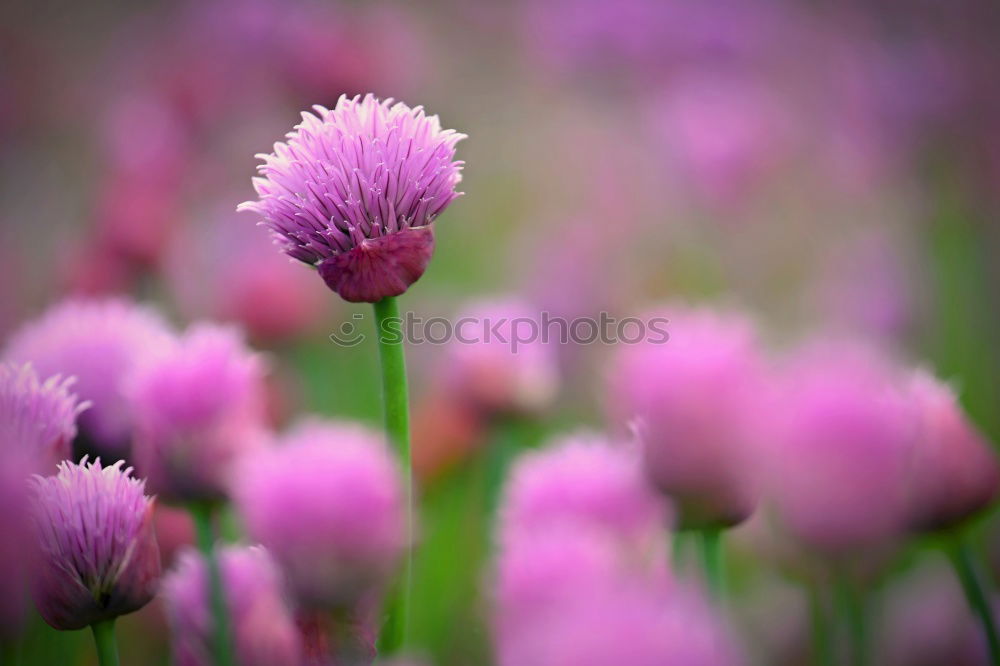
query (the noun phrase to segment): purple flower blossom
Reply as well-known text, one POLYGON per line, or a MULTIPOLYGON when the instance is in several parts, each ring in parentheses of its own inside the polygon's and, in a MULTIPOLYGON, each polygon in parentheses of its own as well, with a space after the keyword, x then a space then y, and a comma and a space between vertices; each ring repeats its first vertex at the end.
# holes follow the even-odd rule
POLYGON ((4 352, 4 359, 32 363, 40 376, 47 377, 57 374, 76 377, 74 391, 93 406, 80 416, 79 425, 83 436, 94 449, 112 455, 115 459, 126 456, 132 433, 132 411, 124 389, 128 377, 135 369, 160 353, 171 344, 172 334, 167 324, 154 310, 123 300, 68 300, 54 306, 39 318, 25 325, 13 335, 4 352))
POLYGON ((402 293, 423 274, 433 252, 433 221, 459 194, 455 192, 463 162, 454 161, 456 143, 466 136, 451 130, 442 130, 437 116, 426 116, 421 107, 412 108, 389 99, 380 101, 370 94, 363 98, 342 96, 333 110, 315 106, 316 114, 302 113, 302 122, 287 135, 287 142, 276 142, 273 154, 261 154, 260 177, 252 179, 260 200, 241 204, 238 209, 257 212, 288 256, 317 267, 326 284, 349 302, 373 302, 402 293))
POLYGON ((264 366, 260 357, 247 349, 241 335, 234 329, 204 324, 192 326, 172 350, 142 370, 133 378, 131 389, 136 421, 135 456, 137 467, 147 478, 151 489, 171 502, 214 501, 226 498, 233 465, 239 456, 266 441, 264 418, 264 366))
POLYGON ((361 426, 317 421, 303 424, 286 436, 282 446, 263 451, 247 460, 238 477, 235 495, 248 534, 268 547, 289 576, 298 600, 309 608, 344 608, 355 604, 364 593, 380 587, 393 570, 406 544, 405 519, 400 470, 381 437, 361 426))
POLYGON ((560 440, 543 450, 524 454, 514 465, 504 492, 500 518, 500 540, 511 544, 518 538, 562 525, 579 525, 611 534, 645 552, 656 544, 668 524, 667 514, 662 503, 643 478, 637 452, 624 445, 615 445, 595 436, 576 436, 560 440))
POLYGON ((767 490, 783 526, 801 543, 821 553, 836 556, 890 544, 905 526, 906 498, 915 449, 919 435, 919 411, 903 389, 898 369, 878 352, 851 342, 816 343, 794 353, 780 382, 781 410, 774 415, 773 448, 764 460, 768 470, 767 490))
POLYGON ((609 399, 612 414, 622 423, 636 422, 640 435, 646 472, 655 485, 678 503, 682 525, 737 524, 750 515, 757 502, 756 476, 753 472, 758 438, 757 413, 766 389, 763 363, 752 322, 736 314, 674 308, 665 312, 670 321, 670 339, 664 344, 649 342, 620 348, 609 384, 609 399))
POLYGON ((539 336, 539 312, 524 303, 511 299, 478 303, 467 308, 456 319, 456 334, 464 339, 454 337, 448 347, 445 368, 447 388, 455 400, 466 402, 475 409, 488 415, 508 413, 532 413, 543 409, 554 399, 559 379, 557 347, 543 342, 539 336), (533 338, 525 343, 526 336, 533 338))
POLYGON ((13 459, 19 459, 39 471, 51 471, 60 461, 70 457, 72 440, 76 435, 76 417, 88 407, 88 403, 80 403, 70 390, 74 380, 54 376, 42 382, 31 366, 0 363, 0 441, 6 466, 15 466, 13 459))
POLYGON ((591 595, 596 598, 610 587, 622 588, 648 585, 669 586, 672 581, 663 552, 636 553, 613 535, 586 525, 563 523, 527 534, 501 534, 497 561, 493 600, 496 607, 496 632, 501 643, 510 635, 519 634, 553 613, 559 613, 566 599, 591 595))
POLYGON ((139 610, 155 596, 160 572, 159 552, 152 527, 153 499, 144 494, 144 482, 131 477, 132 468, 123 468, 123 461, 102 468, 99 460, 88 464, 86 457, 78 464, 63 462, 55 476, 34 478, 35 504, 32 514, 38 539, 39 557, 32 575, 32 593, 41 616, 56 629, 73 630, 139 610))
POLYGON ((684 590, 665 590, 655 587, 608 587, 601 594, 571 593, 559 603, 558 611, 516 633, 507 636, 498 646, 498 663, 502 666, 607 666, 611 664, 627 664, 631 666, 662 666, 666 664, 682 664, 686 666, 731 666, 743 663, 725 627, 700 598, 684 590))
POLYGON ((926 372, 920 371, 911 376, 909 390, 919 412, 920 430, 908 484, 911 527, 920 530, 932 530, 950 527, 988 506, 996 497, 1000 488, 1000 467, 991 446, 965 415, 952 388, 926 372))
MULTIPOLYGON (((237 661, 241 666, 268 666, 299 663, 301 643, 288 601, 284 595, 282 575, 267 551, 260 547, 231 547, 223 548, 219 553, 222 582, 232 627, 237 661)), ((182 554, 175 569, 164 578, 162 589, 171 630, 172 644, 177 666, 209 666, 212 662, 212 615, 207 592, 209 588, 204 557, 190 548, 182 554)))

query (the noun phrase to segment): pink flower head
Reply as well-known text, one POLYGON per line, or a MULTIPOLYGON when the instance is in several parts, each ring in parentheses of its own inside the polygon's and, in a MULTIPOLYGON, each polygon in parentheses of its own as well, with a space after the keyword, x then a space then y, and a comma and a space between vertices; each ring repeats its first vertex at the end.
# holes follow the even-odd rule
POLYGON ((996 498, 1000 481, 1000 467, 990 445, 965 415, 952 388, 926 372, 918 371, 910 378, 909 390, 919 412, 920 432, 914 456, 909 486, 910 524, 916 530, 934 530, 950 527, 988 506, 996 498))
POLYGON ((522 536, 550 530, 561 525, 579 525, 603 531, 646 552, 652 547, 668 524, 665 508, 642 476, 637 453, 626 445, 615 445, 597 437, 577 436, 558 441, 543 450, 524 454, 513 466, 504 493, 500 516, 500 538, 503 543, 512 543, 522 536))
POLYGON ((683 589, 666 590, 655 585, 641 586, 609 586, 595 595, 589 587, 568 594, 554 611, 500 637, 498 644, 498 663, 502 666, 605 666, 612 664, 627 664, 631 666, 661 666, 668 664, 691 666, 731 666, 742 662, 731 638, 723 625, 700 598, 683 589))
POLYGON ((77 432, 76 423, 77 416, 88 407, 87 403, 80 403, 70 390, 74 380, 54 376, 42 382, 31 366, 0 363, 0 442, 7 465, 13 466, 12 459, 19 459, 40 471, 54 469, 59 462, 70 457, 73 440, 77 432))
POLYGON ((678 504, 681 526, 730 525, 744 521, 753 511, 757 500, 756 475, 752 473, 758 437, 757 409, 765 393, 764 364, 752 323, 738 314, 676 308, 663 313, 669 321, 669 339, 663 343, 653 340, 620 347, 609 381, 609 408, 618 423, 634 423, 639 430, 646 472, 655 485, 678 504))
POLYGON ((380 436, 362 426, 316 421, 304 423, 287 435, 282 445, 256 454, 244 464, 234 493, 249 536, 267 546, 288 574, 299 601, 309 608, 349 608, 367 591, 378 588, 392 572, 406 544, 405 521, 401 474, 393 457, 380 436))
POLYGON ((144 482, 131 476, 132 468, 123 468, 122 461, 103 469, 99 460, 88 464, 86 457, 78 464, 63 462, 55 476, 34 478, 35 502, 33 514, 39 545, 39 557, 32 575, 32 593, 41 616, 57 630, 74 630, 139 610, 155 596, 160 574, 159 552, 152 527, 153 499, 145 495, 144 482))
POLYGON ((849 343, 811 345, 793 356, 783 378, 780 393, 782 409, 776 417, 771 454, 767 456, 768 493, 785 528, 802 543, 826 554, 836 555, 886 544, 899 534, 904 522, 904 503, 918 432, 918 414, 901 388, 896 368, 876 352, 849 343))
POLYGON ((95 450, 120 458, 127 454, 133 427, 132 410, 125 391, 126 379, 135 369, 163 351, 172 342, 172 334, 167 324, 153 309, 123 300, 68 300, 54 306, 36 320, 25 325, 13 335, 4 352, 4 359, 32 363, 42 378, 57 375, 75 377, 74 391, 92 406, 80 416, 79 427, 87 443, 95 450))
POLYGON ((466 309, 455 321, 456 333, 448 347, 447 386, 455 398, 469 403, 486 414, 532 412, 542 409, 554 399, 558 381, 557 347, 541 341, 541 321, 539 312, 516 300, 479 303, 466 309))
MULTIPOLYGON (((243 547, 229 546, 219 552, 221 574, 232 629, 237 662, 242 666, 268 666, 299 663, 301 644, 289 604, 284 595, 281 573, 267 551, 260 547, 243 547)), ((182 554, 175 569, 164 578, 162 589, 172 634, 172 644, 177 666, 208 666, 212 663, 212 615, 208 597, 208 582, 204 557, 190 548, 182 554)))
POLYGON ((380 101, 370 94, 363 98, 342 96, 333 110, 315 106, 316 115, 303 112, 302 121, 287 136, 287 142, 276 142, 273 154, 261 154, 260 176, 252 181, 260 200, 242 203, 238 209, 258 212, 286 254, 316 268, 330 288, 351 302, 373 302, 402 293, 423 274, 433 252, 433 221, 459 194, 454 191, 461 178, 462 162, 454 161, 456 143, 466 136, 451 130, 442 130, 437 116, 426 116, 421 107, 412 108, 389 99, 380 101))
POLYGON ((701 194, 714 203, 725 204, 738 203, 760 186, 765 177, 790 155, 794 138, 794 117, 767 84, 744 77, 721 76, 710 71, 701 71, 672 82, 653 110, 653 124, 666 148, 663 152, 676 158, 678 167, 701 194))
POLYGON ((565 524, 524 534, 502 535, 497 559, 494 598, 496 609, 496 632, 500 641, 544 620, 551 614, 561 612, 567 598, 599 597, 609 589, 650 585, 665 586, 670 583, 664 552, 636 553, 614 536, 590 526, 565 524), (504 541, 502 536, 513 537, 504 541))
POLYGON ((233 464, 240 455, 264 443, 264 365, 260 357, 247 348, 241 335, 235 329, 203 324, 192 326, 172 350, 136 374, 131 386, 136 422, 135 455, 137 466, 147 478, 151 488, 166 500, 176 502, 221 500, 226 497, 233 464))

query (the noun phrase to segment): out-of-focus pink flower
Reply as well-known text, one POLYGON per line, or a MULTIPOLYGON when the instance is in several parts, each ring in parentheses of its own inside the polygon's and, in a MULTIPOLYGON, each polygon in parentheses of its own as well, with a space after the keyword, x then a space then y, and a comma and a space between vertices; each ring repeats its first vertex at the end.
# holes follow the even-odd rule
MULTIPOLYGON (((232 627, 236 659, 241 666, 274 666, 278 664, 297 664, 301 654, 301 643, 288 602, 284 595, 282 575, 267 551, 260 547, 241 547, 231 546, 219 550, 221 577, 232 627)), ((209 666, 212 662, 212 615, 208 598, 208 580, 204 558, 192 549, 181 554, 177 567, 164 578, 162 589, 172 633, 173 652, 178 666, 209 666)))
POLYGON ((768 494, 785 529, 805 545, 826 554, 839 555, 890 543, 905 526, 905 499, 918 433, 919 414, 902 389, 898 370, 879 353, 851 342, 816 343, 796 352, 789 361, 780 386, 780 411, 774 414, 773 447, 765 460, 768 494))
POLYGON ((74 391, 92 406, 79 417, 79 426, 86 447, 117 459, 127 455, 133 430, 133 412, 124 390, 128 377, 137 368, 160 354, 172 344, 172 332, 160 315, 150 308, 122 300, 82 300, 73 299, 53 306, 37 319, 21 327, 11 338, 4 352, 4 359, 31 363, 41 376, 62 375, 76 377, 74 391))
POLYGON ((561 609, 568 598, 581 598, 587 595, 598 597, 610 587, 665 586, 670 583, 666 558, 662 551, 639 553, 612 535, 590 526, 563 522, 527 533, 501 533, 496 566, 494 593, 496 632, 501 643, 508 636, 519 634, 561 609))
POLYGON ((421 106, 414 108, 390 100, 380 101, 370 94, 362 98, 341 97, 333 110, 315 106, 316 114, 303 113, 302 120, 270 154, 262 154, 261 177, 252 179, 260 200, 242 203, 239 209, 257 212, 287 255, 317 268, 328 287, 351 302, 373 302, 402 293, 422 275, 433 253, 433 221, 459 194, 454 191, 461 177, 462 162, 454 161, 456 144, 465 136, 452 130, 443 130, 437 116, 426 116, 421 106))
POLYGON ((18 467, 18 461, 37 471, 52 471, 60 461, 71 457, 72 442, 77 433, 76 418, 88 407, 87 403, 81 403, 70 390, 74 380, 53 376, 43 382, 30 365, 0 363, 0 445, 6 465, 18 467))
POLYGON ((543 341, 541 312, 515 300, 502 300, 494 302, 482 302, 470 306, 455 318, 455 334, 448 346, 445 367, 445 384, 455 400, 467 402, 473 408, 487 415, 536 412, 544 408, 554 399, 558 384, 557 349, 559 330, 551 332, 555 339, 551 344, 543 341))
POLYGON ((984 652, 981 659, 974 658, 974 647, 985 643, 981 628, 972 615, 953 571, 940 563, 938 567, 923 565, 908 573, 885 591, 884 610, 874 662, 891 666, 936 666, 940 664, 959 666, 985 666, 989 663, 984 652))
POLYGON ((129 173, 116 173, 110 175, 100 187, 94 214, 94 235, 107 250, 122 258, 131 265, 145 268, 158 266, 168 245, 179 214, 178 192, 174 186, 148 180, 129 173))
POLYGON ((687 666, 728 666, 743 663, 731 638, 702 600, 682 589, 664 590, 655 586, 608 586, 599 594, 593 594, 592 588, 583 587, 584 593, 571 593, 551 612, 531 625, 503 637, 498 646, 498 663, 502 666, 604 666, 611 664, 628 664, 632 666, 661 666, 665 664, 683 664, 687 666))
POLYGON ((35 477, 35 504, 32 512, 40 550, 32 575, 32 594, 41 616, 57 630, 74 630, 138 610, 147 604, 156 593, 161 569, 158 549, 152 527, 153 500, 144 494, 144 482, 131 477, 131 468, 123 468, 122 461, 103 469, 99 460, 88 464, 86 457, 78 464, 63 462, 54 477, 35 477))
POLYGON ((194 523, 190 512, 186 509, 173 507, 160 503, 155 508, 153 520, 162 561, 165 568, 170 568, 185 547, 194 545, 196 536, 194 523))
POLYGON ((248 233, 245 218, 228 211, 192 225, 177 235, 166 260, 168 283, 177 302, 190 318, 204 317, 237 323, 246 329, 253 340, 280 341, 294 337, 316 326, 328 312, 328 293, 314 277, 286 257, 276 252, 273 244, 265 233, 248 233))
POLYGON ((673 166, 679 170, 684 181, 693 184, 701 196, 713 203, 729 204, 741 200, 760 186, 765 177, 791 155, 795 138, 794 119, 764 82, 756 82, 747 78, 696 70, 680 80, 671 81, 651 109, 651 124, 665 147, 664 154, 676 162, 673 166))
POLYGON ((314 421, 302 424, 285 437, 281 446, 261 452, 246 461, 237 479, 235 497, 248 534, 268 547, 289 576, 297 599, 308 608, 350 608, 367 592, 379 590, 393 570, 407 543, 401 474, 392 455, 380 436, 359 425, 314 421))
POLYGON ((923 371, 918 371, 910 379, 909 390, 919 413, 920 430, 913 458, 909 488, 909 525, 916 530, 936 530, 953 526, 991 504, 1000 489, 1000 467, 990 445, 965 415, 952 388, 923 371))
POLYGON ((170 502, 215 501, 227 498, 233 467, 239 457, 264 444, 267 439, 264 417, 264 364, 261 358, 246 347, 242 336, 234 329, 205 324, 193 325, 173 349, 141 370, 133 377, 130 388, 136 420, 134 451, 137 467, 147 478, 151 489, 170 502))
POLYGON ((767 396, 767 376, 752 322, 738 314, 677 307, 656 313, 668 321, 669 339, 664 342, 650 338, 637 344, 621 346, 611 374, 607 399, 613 416, 619 423, 634 422, 639 432, 646 472, 655 485, 677 502, 681 527, 736 524, 750 516, 757 502, 756 460, 761 432, 758 412, 767 396))
POLYGON ((656 549, 669 523, 666 509, 642 475, 637 451, 625 444, 617 445, 595 436, 574 436, 555 442, 543 450, 524 454, 515 462, 504 490, 500 515, 500 541, 510 543, 524 535, 551 530, 560 525, 582 525, 609 533, 632 545, 640 554, 656 549))

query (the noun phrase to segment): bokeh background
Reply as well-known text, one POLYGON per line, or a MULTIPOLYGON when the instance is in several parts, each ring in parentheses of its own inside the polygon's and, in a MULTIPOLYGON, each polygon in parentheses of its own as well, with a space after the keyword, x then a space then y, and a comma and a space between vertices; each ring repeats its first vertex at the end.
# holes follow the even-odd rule
MULTIPOLYGON (((757 315, 769 341, 782 346, 816 333, 843 333, 874 341, 957 382, 967 411, 994 442, 1000 440, 1000 298, 1000 39, 1000 5, 989 0, 930 1, 544 0, 404 3, 253 0, 82 3, 12 0, 0 14, 0 336, 67 295, 125 294, 155 303, 179 323, 207 317, 240 323, 272 358, 278 424, 306 411, 379 423, 375 346, 337 347, 326 336, 367 309, 342 303, 312 274, 277 254, 252 215, 235 215, 236 204, 250 198, 256 158, 295 123, 301 110, 367 91, 424 106, 470 138, 459 145, 465 193, 438 222, 436 259, 402 304, 423 316, 453 316, 472 301, 512 297, 561 316, 631 315, 664 301, 734 304, 757 315)), ((490 539, 479 487, 489 482, 468 441, 511 435, 510 427, 471 433, 439 404, 435 388, 449 358, 440 347, 411 348, 411 381, 423 505, 412 643, 434 664, 488 664, 488 600, 483 582, 490 539)), ((759 663, 803 663, 800 595, 735 545, 733 615, 759 663)), ((919 626, 966 622, 958 591, 933 554, 914 547, 886 589, 875 639, 890 653, 919 626), (916 605, 930 608, 931 619, 903 616, 916 605)), ((560 391, 543 413, 516 423, 516 438, 527 447, 569 427, 603 427, 604 346, 560 349, 560 391)), ((89 636, 54 632, 35 619, 24 650, 27 663, 90 664, 89 636)), ((124 663, 166 663, 162 623, 155 606, 122 622, 124 663)), ((976 531, 985 552, 995 529, 987 518, 976 531)))

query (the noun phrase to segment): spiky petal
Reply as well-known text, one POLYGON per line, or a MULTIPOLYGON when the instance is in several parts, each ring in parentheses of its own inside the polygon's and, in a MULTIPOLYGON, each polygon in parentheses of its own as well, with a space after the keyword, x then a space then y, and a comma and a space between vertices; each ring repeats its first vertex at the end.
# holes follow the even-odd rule
POLYGON ((120 299, 71 299, 57 304, 15 333, 4 351, 4 359, 16 362, 31 362, 42 378, 58 374, 77 378, 73 390, 93 405, 80 417, 79 428, 94 450, 119 458, 127 454, 132 432, 132 412, 124 390, 128 377, 133 370, 169 347, 173 334, 164 319, 151 308, 120 299))
POLYGON ((333 110, 316 105, 287 136, 287 141, 274 144, 274 153, 257 155, 264 163, 257 168, 262 176, 252 180, 259 199, 242 203, 238 209, 257 212, 287 255, 316 267, 329 287, 350 302, 372 302, 402 293, 422 275, 433 251, 433 221, 456 197, 463 163, 455 160, 455 146, 466 135, 442 129, 437 116, 426 116, 422 108, 378 99, 369 93, 363 98, 342 96, 333 110))
POLYGON ((99 460, 88 463, 86 457, 78 464, 63 462, 55 476, 34 478, 35 499, 32 514, 39 547, 38 561, 32 576, 32 593, 42 618, 58 630, 74 630, 138 610, 151 600, 155 594, 160 573, 159 553, 152 527, 153 499, 145 495, 145 483, 131 476, 132 468, 123 468, 123 461, 103 468, 99 460))
POLYGON ((0 367, 0 448, 9 466, 12 457, 18 457, 37 470, 50 471, 60 461, 70 457, 71 443, 77 432, 76 417, 88 407, 88 403, 81 403, 70 390, 74 382, 73 378, 65 379, 57 375, 41 381, 31 365, 2 363, 0 367))

